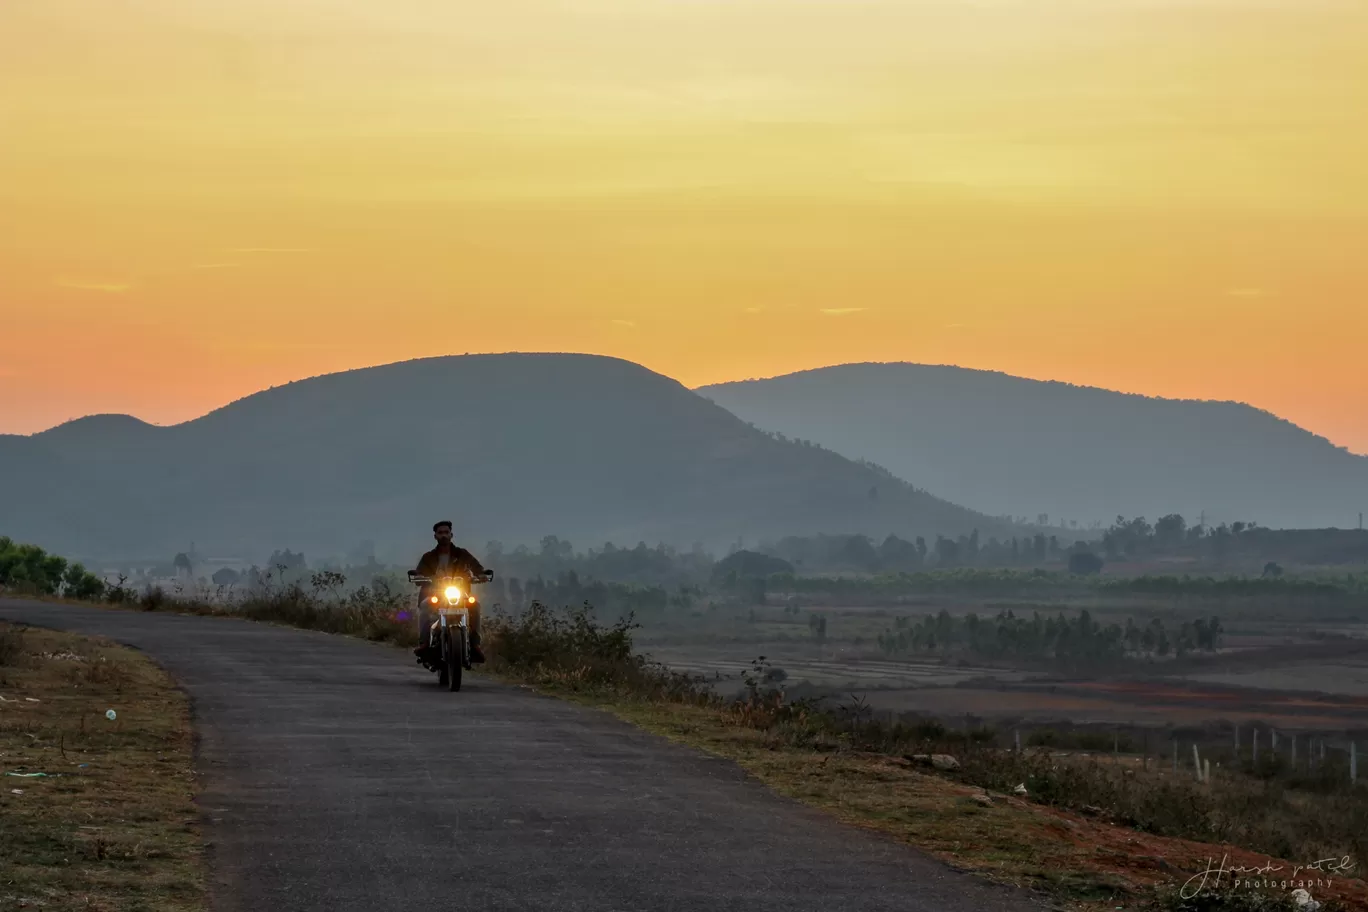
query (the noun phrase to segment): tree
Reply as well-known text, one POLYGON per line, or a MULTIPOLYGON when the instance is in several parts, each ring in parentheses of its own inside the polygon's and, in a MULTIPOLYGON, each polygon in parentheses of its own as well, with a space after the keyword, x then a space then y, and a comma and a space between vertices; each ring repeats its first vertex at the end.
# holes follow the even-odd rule
POLYGON ((1104 564, 1103 558, 1088 550, 1077 551, 1070 555, 1068 563, 1068 569, 1071 574, 1083 576, 1099 574, 1104 564))
POLYGON ((106 587, 102 579, 87 571, 80 563, 72 563, 66 570, 62 578, 63 593, 66 597, 84 600, 93 600, 98 598, 103 594, 106 587))
POLYGON ((182 573, 187 576, 193 575, 193 567, 188 555, 182 552, 175 555, 173 560, 173 564, 178 576, 182 573))
POLYGON ((1184 517, 1179 514, 1169 514, 1156 521, 1154 528, 1154 536, 1161 547, 1174 547, 1181 544, 1186 539, 1187 526, 1184 517))
POLYGON ((229 567, 225 567, 218 570, 211 576, 211 580, 215 585, 227 587, 236 584, 240 578, 240 574, 235 570, 229 567))
POLYGON ((959 563, 959 547, 958 542, 938 535, 936 545, 936 550, 938 565, 943 567, 954 566, 959 563))
POLYGON ((838 554, 840 560, 849 566, 862 570, 873 570, 877 568, 879 561, 879 556, 869 538, 863 535, 853 535, 846 538, 838 554))
POLYGON ((742 550, 736 552, 714 565, 712 576, 714 580, 735 580, 767 577, 776 574, 793 574, 794 566, 784 560, 757 552, 742 550))
POLYGON ((905 568, 919 565, 921 561, 915 545, 894 535, 889 535, 880 546, 878 556, 880 564, 886 568, 905 568))
POLYGON ((541 555, 546 558, 565 560, 571 558, 574 552, 572 543, 561 539, 554 535, 547 535, 540 541, 541 555))

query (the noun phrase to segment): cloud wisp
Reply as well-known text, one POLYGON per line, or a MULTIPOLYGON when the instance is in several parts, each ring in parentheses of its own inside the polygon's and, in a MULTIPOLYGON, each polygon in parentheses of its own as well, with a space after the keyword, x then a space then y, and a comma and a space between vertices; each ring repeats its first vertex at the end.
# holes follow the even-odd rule
POLYGON ((132 285, 125 282, 60 278, 54 282, 58 287, 75 290, 109 294, 122 294, 132 289, 132 285))

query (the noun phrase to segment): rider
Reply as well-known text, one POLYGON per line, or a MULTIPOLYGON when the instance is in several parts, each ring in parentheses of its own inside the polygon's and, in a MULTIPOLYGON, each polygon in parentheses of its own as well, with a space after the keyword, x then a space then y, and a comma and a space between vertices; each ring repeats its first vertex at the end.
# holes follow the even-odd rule
MULTIPOLYGON (((478 576, 487 572, 470 551, 453 544, 453 524, 449 521, 440 521, 432 527, 437 546, 422 556, 415 571, 417 575, 437 579, 453 572, 464 572, 478 576)), ((419 616, 421 643, 415 650, 416 655, 423 656, 430 647, 430 622, 427 611, 428 599, 434 590, 425 584, 420 591, 419 616)), ((484 662, 485 658, 480 647, 480 605, 472 604, 469 610, 471 661, 484 662)))

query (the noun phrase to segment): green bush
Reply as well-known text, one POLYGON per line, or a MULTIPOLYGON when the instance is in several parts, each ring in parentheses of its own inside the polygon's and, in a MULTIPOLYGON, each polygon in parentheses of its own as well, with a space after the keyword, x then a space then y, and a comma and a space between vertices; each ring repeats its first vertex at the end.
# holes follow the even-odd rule
POLYGON ((38 595, 61 595, 78 600, 95 601, 103 597, 106 586, 100 578, 90 573, 80 563, 70 563, 64 558, 50 554, 36 545, 16 543, 8 537, 0 537, 0 587, 38 595))
POLYGON ((84 601, 97 601, 102 599, 106 590, 106 585, 100 578, 89 572, 79 563, 74 563, 69 566, 63 576, 62 594, 67 597, 84 601))
POLYGON ((68 566, 64 558, 48 554, 39 546, 15 543, 9 537, 0 537, 0 586, 43 595, 56 594, 63 582, 68 566))

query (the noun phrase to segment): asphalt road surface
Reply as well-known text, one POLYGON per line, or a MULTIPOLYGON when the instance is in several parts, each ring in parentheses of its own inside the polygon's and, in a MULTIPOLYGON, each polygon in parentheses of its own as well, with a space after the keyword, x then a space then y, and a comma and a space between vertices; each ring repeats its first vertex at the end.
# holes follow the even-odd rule
POLYGON ((773 794, 734 765, 655 737, 601 713, 476 676, 457 694, 448 693, 404 651, 347 638, 227 619, 145 614, 0 600, 0 618, 112 638, 146 652, 176 677, 191 697, 198 734, 213 910, 221 912, 386 912, 390 910, 591 910, 602 912, 934 910, 938 912, 1001 912, 1044 908, 1040 900, 982 882, 885 838, 839 824, 820 813, 773 794))

